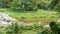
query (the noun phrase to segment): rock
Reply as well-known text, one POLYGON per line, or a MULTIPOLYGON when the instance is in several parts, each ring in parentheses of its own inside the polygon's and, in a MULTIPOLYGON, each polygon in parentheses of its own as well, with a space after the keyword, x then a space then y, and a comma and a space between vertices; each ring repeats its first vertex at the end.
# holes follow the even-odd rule
POLYGON ((0 13, 0 24, 4 27, 5 27, 12 24, 12 22, 16 21, 16 19, 12 18, 7 14, 3 13, 0 13))
POLYGON ((60 18, 59 20, 56 21, 59 22, 60 22, 60 18))
POLYGON ((45 30, 46 29, 50 29, 50 27, 47 23, 47 25, 44 25, 45 30))
POLYGON ((2 18, 6 20, 10 20, 11 21, 16 19, 11 18, 8 14, 0 13, 0 18, 2 18))
POLYGON ((29 26, 33 25, 33 23, 23 23, 24 26, 29 26))
POLYGON ((42 22, 38 22, 38 23, 40 26, 42 22))

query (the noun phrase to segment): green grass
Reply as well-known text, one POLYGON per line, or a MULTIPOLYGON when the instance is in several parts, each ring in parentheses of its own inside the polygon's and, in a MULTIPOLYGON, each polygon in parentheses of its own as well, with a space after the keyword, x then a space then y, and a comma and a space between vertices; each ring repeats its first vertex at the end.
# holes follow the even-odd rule
MULTIPOLYGON (((0 13, 5 13, 11 16, 12 17, 18 19, 16 20, 22 21, 25 17, 26 19, 26 21, 32 23, 30 22, 35 23, 36 21, 37 25, 40 20, 43 24, 49 23, 49 21, 56 20, 58 20, 56 19, 60 16, 58 16, 58 12, 54 10, 46 10, 38 9, 40 10, 33 12, 35 11, 31 12, 33 11, 24 11, 22 12, 21 10, 17 10, 7 9, 0 9, 0 13)), ((41 32, 41 29, 36 30, 32 29, 34 30, 25 30, 20 34, 37 34, 37 31, 40 30, 41 32)))
POLYGON ((1 12, 3 12, 8 14, 12 17, 28 17, 26 18, 31 17, 36 17, 47 18, 48 17, 49 18, 53 17, 51 18, 57 18, 58 16, 58 15, 57 11, 52 10, 48 11, 50 10, 44 10, 40 9, 37 11, 29 11, 31 12, 27 11, 23 11, 23 12, 20 10, 15 10, 7 9, 3 9, 1 10, 0 11, 1 12))
POLYGON ((15 24, 13 24, 13 28, 11 25, 7 27, 5 29, 4 28, 2 33, 6 32, 4 33, 9 32, 16 33, 14 31, 18 30, 18 33, 21 34, 37 34, 37 31, 42 31, 43 29, 42 25, 40 26, 39 24, 39 26, 35 24, 28 26, 23 26, 23 24, 20 24, 16 23, 17 25, 15 27, 15 24))
POLYGON ((48 22, 52 20, 56 20, 59 16, 58 17, 58 12, 54 10, 44 10, 40 9, 37 11, 22 11, 24 10, 20 11, 22 10, 16 10, 8 9, 4 8, 6 9, 0 9, 0 12, 5 13, 11 16, 11 17, 15 18, 19 21, 23 21, 24 17, 26 20, 26 21, 30 23, 33 22, 33 23, 41 21, 45 23, 46 22, 48 22))
POLYGON ((30 30, 22 32, 22 34, 36 34, 38 33, 33 31, 33 30, 30 30))

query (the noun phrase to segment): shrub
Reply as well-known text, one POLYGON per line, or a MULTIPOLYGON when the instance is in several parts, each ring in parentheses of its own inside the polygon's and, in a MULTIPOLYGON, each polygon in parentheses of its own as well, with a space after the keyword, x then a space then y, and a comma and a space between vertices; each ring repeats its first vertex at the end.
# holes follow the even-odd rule
POLYGON ((11 34, 16 33, 16 34, 20 33, 19 30, 20 32, 19 27, 17 23, 13 23, 12 25, 8 26, 5 28, 6 34, 11 34))
MULTIPOLYGON (((25 26, 19 23, 14 22, 13 24, 12 22, 12 25, 6 27, 4 30, 6 34, 20 34, 24 31, 28 30, 32 30, 37 31, 37 34, 39 34, 41 33, 39 30, 44 28, 40 25, 35 24, 27 26, 25 26)), ((44 29, 44 31, 45 31, 45 30, 44 29)))
POLYGON ((50 22, 49 26, 50 24, 50 28, 55 34, 59 34, 60 30, 60 29, 57 25, 55 21, 54 21, 50 22))

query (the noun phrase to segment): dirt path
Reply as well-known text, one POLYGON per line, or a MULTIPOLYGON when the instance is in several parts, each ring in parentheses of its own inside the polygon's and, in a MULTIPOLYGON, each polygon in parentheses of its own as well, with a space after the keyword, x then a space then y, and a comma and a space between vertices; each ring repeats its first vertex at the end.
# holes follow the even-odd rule
POLYGON ((18 21, 28 23, 37 23, 42 22, 42 24, 47 24, 51 21, 56 21, 60 18, 26 18, 24 19, 18 19, 18 21))

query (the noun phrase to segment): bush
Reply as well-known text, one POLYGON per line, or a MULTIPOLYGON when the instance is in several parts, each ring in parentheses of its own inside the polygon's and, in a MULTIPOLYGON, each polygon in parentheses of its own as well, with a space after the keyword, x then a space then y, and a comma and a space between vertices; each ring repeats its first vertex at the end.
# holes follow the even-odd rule
POLYGON ((54 33, 59 34, 60 30, 60 29, 57 25, 55 21, 51 21, 53 22, 50 22, 49 26, 50 24, 50 28, 54 33))
POLYGON ((12 34, 16 33, 16 34, 20 33, 19 30, 20 32, 19 27, 17 23, 13 23, 12 25, 8 26, 5 28, 6 34, 12 34))
POLYGON ((4 30, 1 29, 0 32, 0 34, 6 34, 4 30))
MULTIPOLYGON (((52 31, 50 31, 49 29, 46 29, 42 27, 42 25, 37 25, 37 24, 29 25, 29 26, 25 26, 19 23, 16 23, 16 22, 12 23, 12 25, 8 26, 4 30, 6 34, 21 34, 23 31, 26 31, 26 30, 34 30, 34 31, 37 31, 37 34, 54 34, 54 32, 52 32, 53 30, 51 29, 52 31)), ((51 23, 54 23, 54 22, 51 22, 51 23)), ((50 25, 50 26, 52 26, 50 25)), ((53 25, 53 24, 52 24, 53 25)), ((54 30, 55 31, 55 30, 54 30)), ((2 33, 2 32, 1 32, 2 33)))

